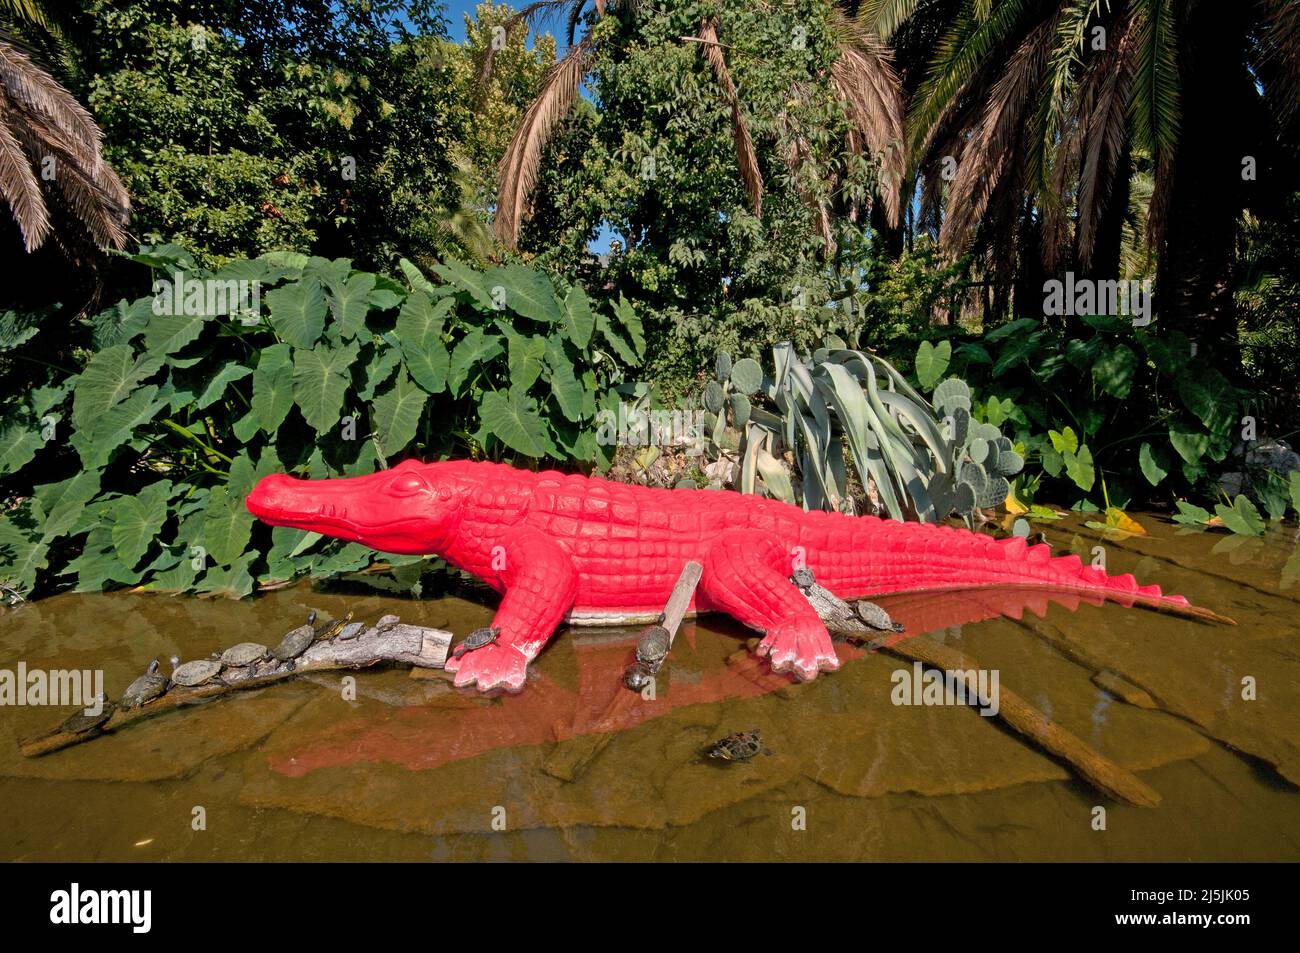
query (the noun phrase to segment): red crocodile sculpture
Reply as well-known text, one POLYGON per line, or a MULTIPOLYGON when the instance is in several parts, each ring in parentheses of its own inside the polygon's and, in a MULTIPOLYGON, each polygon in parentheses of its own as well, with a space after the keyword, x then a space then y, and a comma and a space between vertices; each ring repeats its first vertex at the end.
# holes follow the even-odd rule
POLYGON ((1109 576, 1072 555, 1052 557, 1048 545, 1029 546, 1021 537, 999 540, 962 529, 802 510, 794 505, 729 491, 652 489, 552 471, 534 473, 499 464, 463 461, 424 463, 411 460, 369 476, 313 481, 275 474, 262 479, 245 500, 249 511, 265 522, 312 531, 396 554, 437 554, 504 594, 492 625, 501 631, 498 640, 446 662, 459 687, 522 689, 527 666, 562 622, 657 614, 662 608, 687 560, 699 561, 704 569, 691 609, 724 612, 764 634, 757 652, 768 656, 772 667, 808 680, 839 665, 827 628, 789 577, 802 565, 813 571, 817 582, 847 600, 888 593, 985 587, 1025 587, 1094 594, 1129 604, 1139 603, 1209 618, 1219 618, 1153 586, 1139 586, 1131 575, 1109 576))

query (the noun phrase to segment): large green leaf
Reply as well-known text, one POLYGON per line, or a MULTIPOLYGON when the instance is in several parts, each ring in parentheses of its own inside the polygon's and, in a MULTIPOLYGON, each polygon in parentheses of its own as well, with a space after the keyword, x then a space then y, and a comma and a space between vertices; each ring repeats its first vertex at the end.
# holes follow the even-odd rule
POLYGON ((947 370, 952 356, 952 345, 949 340, 939 341, 937 346, 928 341, 922 341, 916 354, 915 365, 918 381, 922 389, 928 391, 932 390, 947 370))
POLYGON ((603 312, 598 312, 596 318, 597 328, 613 349, 620 359, 629 365, 637 365, 637 356, 627 343, 619 334, 603 312))
POLYGON ((1263 535, 1265 531, 1265 524, 1256 507, 1246 496, 1238 494, 1231 507, 1217 503, 1215 511, 1225 526, 1234 533, 1241 535, 1256 536, 1263 535))
POLYGON ((145 355, 137 359, 129 345, 121 344, 96 353, 80 376, 75 390, 72 420, 76 428, 84 428, 107 410, 126 398, 145 380, 161 368, 163 363, 160 357, 145 355))
POLYGON ((542 270, 513 263, 492 273, 501 280, 506 293, 505 303, 507 308, 523 316, 547 323, 558 322, 563 317, 553 284, 542 270))
POLYGON ((34 538, 14 524, 7 518, 0 518, 0 581, 22 591, 29 590, 35 584, 37 573, 47 565, 48 546, 34 538))
POLYGON ((252 411, 261 429, 268 434, 275 433, 293 406, 293 373, 292 352, 289 344, 281 343, 263 348, 253 378, 252 411))
POLYGON ((1131 389, 1138 364, 1137 355, 1125 345, 1120 344, 1103 355, 1092 365, 1092 377, 1097 386, 1106 392, 1120 399, 1127 397, 1131 389))
POLYGON ((615 312, 623 329, 627 331, 638 359, 644 357, 646 345, 644 334, 643 323, 634 306, 620 293, 619 298, 615 306, 615 312))
POLYGON ((312 348, 319 338, 324 328, 327 306, 325 292, 318 278, 312 276, 266 293, 265 301, 270 310, 270 323, 283 340, 299 349, 312 348))
POLYGON ((327 431, 339 421, 349 382, 350 371, 356 358, 358 348, 355 342, 340 348, 331 348, 325 345, 318 345, 312 350, 295 349, 293 361, 293 396, 305 419, 318 433, 327 431))
POLYGON ((101 414, 75 433, 70 442, 78 452, 84 466, 89 469, 97 469, 107 463, 112 452, 131 437, 134 428, 151 419, 166 405, 164 400, 154 400, 158 393, 157 385, 149 385, 134 392, 130 397, 101 414))
POLYGON ((557 337, 552 337, 546 341, 546 354, 551 390, 566 418, 574 423, 583 416, 584 390, 583 385, 575 376, 573 366, 565 352, 562 340, 557 337))
POLYGON ((569 291, 565 300, 565 331, 570 341, 583 351, 587 348, 595 328, 596 319, 584 290, 581 286, 575 284, 569 291))
POLYGON ((399 374, 392 387, 372 402, 372 427, 379 440, 379 449, 385 458, 391 457, 404 448, 414 437, 428 398, 427 394, 413 383, 404 371, 399 374))
POLYGON ((147 487, 135 496, 123 496, 114 501, 110 510, 112 521, 111 531, 114 548, 122 562, 128 569, 134 570, 145 554, 157 540, 159 532, 168 516, 167 501, 170 495, 172 486, 169 481, 159 481, 147 487))
POLYGON ((1095 481, 1095 472, 1091 450, 1085 445, 1080 447, 1077 453, 1067 453, 1063 454, 1065 469, 1068 477, 1084 492, 1090 491, 1095 481))
POLYGON ((38 486, 34 489, 34 494, 46 515, 42 526, 43 538, 47 542, 63 535, 71 530, 88 502, 100 491, 100 472, 95 470, 81 472, 60 482, 38 486))
POLYGON ((223 485, 212 490, 204 515, 202 544, 217 566, 228 566, 238 559, 248 545, 254 520, 241 497, 232 497, 223 485))
POLYGON ((0 433, 0 475, 15 473, 31 462, 37 452, 45 443, 38 430, 15 424, 4 428, 0 433))
POLYGON ((487 392, 478 406, 484 430, 496 437, 509 448, 530 457, 538 458, 557 452, 546 431, 546 425, 536 411, 536 404, 531 398, 511 396, 498 392, 487 392))
POLYGON ((180 350, 200 336, 207 319, 206 315, 153 315, 145 328, 144 341, 146 350, 153 355, 169 355, 180 350))
POLYGON ((1181 429, 1176 426, 1171 426, 1169 432, 1170 443, 1187 464, 1197 464, 1205 454, 1210 445, 1210 435, 1181 429))
POLYGON ((417 291, 407 298, 400 311, 396 326, 397 335, 401 343, 401 353, 405 358, 408 371, 418 384, 430 393, 437 394, 445 388, 450 358, 442 339, 445 319, 454 302, 453 298, 442 298, 435 306, 425 293, 417 291))
POLYGON ((445 280, 460 289, 469 292, 475 301, 485 309, 496 310, 496 305, 489 287, 482 274, 455 260, 450 260, 444 263, 434 266, 434 271, 445 280))
POLYGON ((1141 471, 1149 483, 1153 486, 1157 485, 1167 476, 1167 472, 1159 464, 1156 459, 1149 443, 1145 442, 1141 445, 1139 453, 1139 462, 1141 471))
POLYGON ((369 297, 376 284, 376 276, 369 273, 357 273, 344 282, 330 284, 329 307, 335 322, 333 329, 342 339, 351 339, 363 328, 370 305, 369 297))
POLYGON ((451 355, 448 376, 448 389, 454 394, 459 394, 462 385, 468 378, 472 369, 477 365, 491 360, 502 352, 501 339, 496 335, 486 336, 480 328, 474 328, 457 344, 451 355))
POLYGON ((227 361, 208 382, 201 395, 197 398, 195 406, 200 410, 204 409, 223 397, 227 386, 231 383, 241 379, 252 373, 251 369, 242 365, 235 361, 227 361))
POLYGON ((539 336, 525 336, 511 331, 508 325, 498 322, 508 339, 508 367, 510 390, 522 393, 526 392, 542 373, 542 360, 546 352, 546 339, 539 336))

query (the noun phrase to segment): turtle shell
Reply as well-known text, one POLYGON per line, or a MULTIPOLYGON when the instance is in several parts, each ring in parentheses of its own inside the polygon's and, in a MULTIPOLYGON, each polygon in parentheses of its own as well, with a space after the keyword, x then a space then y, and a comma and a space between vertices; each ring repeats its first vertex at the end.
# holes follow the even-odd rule
POLYGON ((96 728, 105 723, 116 710, 116 706, 111 702, 103 699, 101 713, 94 715, 88 715, 83 711, 79 711, 66 720, 61 727, 64 731, 75 733, 83 733, 96 728))
POLYGON ((400 622, 399 616, 392 614, 387 614, 379 618, 375 624, 375 628, 381 631, 396 625, 400 622))
POLYGON ((859 618, 870 627, 879 631, 901 631, 902 627, 897 625, 883 608, 869 601, 861 600, 856 603, 855 610, 859 618))
POLYGON ((324 625, 316 634, 316 639, 322 641, 330 639, 339 634, 344 627, 350 623, 354 615, 354 611, 349 611, 342 618, 334 620, 324 625))
POLYGON ((176 668, 172 675, 172 680, 181 686, 192 687, 200 685, 210 680, 220 672, 223 666, 219 660, 205 659, 186 662, 176 668))
POLYGON ((482 648, 496 641, 500 631, 500 628, 484 627, 473 631, 456 647, 453 654, 458 658, 465 653, 482 648))
POLYGON ((303 625, 287 633, 276 647, 271 650, 270 654, 278 660, 285 661, 295 658, 303 653, 312 643, 315 639, 315 630, 309 625, 303 625))
POLYGON ((226 649, 219 658, 226 666, 241 667, 249 665, 265 657, 267 653, 267 647, 259 643, 249 642, 243 642, 226 649))
POLYGON ((122 697, 121 704, 126 708, 139 706, 165 693, 168 681, 167 677, 158 672, 158 663, 154 661, 146 672, 134 680, 127 688, 122 697))
POLYGON ((339 632, 337 638, 341 641, 356 639, 366 627, 364 623, 360 622, 351 622, 344 626, 339 632))
POLYGON ((762 743, 758 729, 754 729, 748 732, 739 732, 728 736, 715 743, 710 750, 710 756, 723 760, 732 761, 745 761, 766 750, 762 743))
POLYGON ((671 638, 667 630, 661 626, 654 626, 644 631, 638 640, 636 650, 636 654, 638 661, 649 663, 661 662, 667 655, 671 646, 671 638))

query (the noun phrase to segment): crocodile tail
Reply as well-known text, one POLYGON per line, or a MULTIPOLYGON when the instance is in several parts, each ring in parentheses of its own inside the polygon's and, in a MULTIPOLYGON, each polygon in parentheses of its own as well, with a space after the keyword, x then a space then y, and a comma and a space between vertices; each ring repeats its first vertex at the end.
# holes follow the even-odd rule
POLYGON ((964 529, 859 517, 860 527, 853 533, 855 550, 868 559, 867 578, 860 580, 877 594, 991 587, 1040 589, 1091 594, 1126 605, 1139 605, 1184 616, 1234 624, 1233 620, 1191 603, 1184 596, 1164 593, 1158 585, 1140 585, 1131 574, 1107 575, 1103 569, 1083 563, 1077 554, 1053 556, 1049 545, 1030 545, 1021 537, 998 539, 964 529))

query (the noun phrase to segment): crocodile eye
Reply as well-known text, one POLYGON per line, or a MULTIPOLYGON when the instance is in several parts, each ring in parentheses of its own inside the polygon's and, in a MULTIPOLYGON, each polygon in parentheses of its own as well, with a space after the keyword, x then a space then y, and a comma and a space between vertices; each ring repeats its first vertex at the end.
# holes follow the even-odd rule
POLYGON ((419 492, 424 492, 429 489, 425 481, 420 475, 410 474, 395 478, 389 485, 389 489, 392 494, 399 496, 409 496, 419 492))

